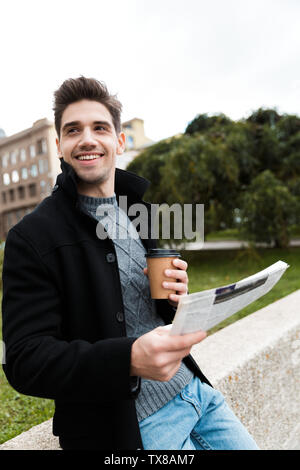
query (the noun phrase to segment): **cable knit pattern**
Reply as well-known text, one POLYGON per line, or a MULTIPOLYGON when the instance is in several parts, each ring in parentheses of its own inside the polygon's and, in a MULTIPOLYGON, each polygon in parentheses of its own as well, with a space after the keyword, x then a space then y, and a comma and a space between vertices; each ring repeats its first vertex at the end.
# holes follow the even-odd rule
MULTIPOLYGON (((148 278, 144 275, 143 270, 146 265, 145 255, 146 251, 135 228, 123 210, 118 207, 116 196, 105 198, 96 198, 78 194, 80 203, 93 217, 100 221, 114 243, 117 256, 125 312, 126 330, 127 337, 138 337, 159 326, 164 325, 163 321, 156 311, 155 301, 151 299, 148 278)), ((136 400, 137 417, 139 421, 150 415, 163 406, 185 387, 189 383, 193 376, 192 372, 182 363, 176 375, 168 382, 163 382, 141 379, 141 390, 136 400)))

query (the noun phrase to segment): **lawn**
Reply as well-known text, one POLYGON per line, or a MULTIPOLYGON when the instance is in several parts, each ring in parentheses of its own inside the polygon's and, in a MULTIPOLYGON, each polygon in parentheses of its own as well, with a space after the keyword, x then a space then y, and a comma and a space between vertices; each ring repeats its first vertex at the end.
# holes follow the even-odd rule
MULTIPOLYGON (((2 366, 0 366, 0 444, 12 438, 35 425, 44 421, 53 416, 54 408, 54 401, 24 395, 19 393, 9 385, 3 371, 2 366)), ((2 335, 1 323, 2 319, 0 315, 0 331, 2 335)))
MULTIPOLYGON (((253 274, 279 260, 287 262, 290 266, 277 285, 266 295, 249 306, 226 320, 208 332, 210 334, 223 327, 283 297, 300 288, 300 248, 292 248, 284 250, 268 249, 253 251, 246 250, 202 251, 188 251, 182 252, 182 258, 189 262, 189 289, 191 293, 220 286, 226 285, 253 274)), ((0 367, 0 444, 24 431, 52 417, 54 409, 53 401, 32 397, 25 396, 15 391, 8 383, 0 367)))

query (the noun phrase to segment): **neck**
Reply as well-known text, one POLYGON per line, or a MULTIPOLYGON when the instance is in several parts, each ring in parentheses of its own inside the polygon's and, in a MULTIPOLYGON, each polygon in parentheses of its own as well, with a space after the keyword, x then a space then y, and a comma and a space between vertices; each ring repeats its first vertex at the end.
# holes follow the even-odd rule
POLYGON ((112 197, 114 194, 114 183, 110 181, 106 181, 104 182, 100 185, 93 185, 80 181, 82 182, 78 182, 77 187, 78 193, 87 196, 98 198, 103 198, 112 197))

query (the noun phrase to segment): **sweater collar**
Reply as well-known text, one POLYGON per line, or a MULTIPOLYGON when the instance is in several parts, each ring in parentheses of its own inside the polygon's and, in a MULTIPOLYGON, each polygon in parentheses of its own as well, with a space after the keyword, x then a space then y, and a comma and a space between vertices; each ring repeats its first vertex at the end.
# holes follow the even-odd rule
MULTIPOLYGON (((150 183, 147 179, 139 176, 134 173, 116 168, 115 173, 115 191, 117 198, 121 195, 126 195, 130 196, 134 199, 142 199, 143 196, 150 183)), ((60 164, 62 172, 57 177, 56 184, 57 190, 60 186, 74 202, 78 200, 77 184, 78 178, 72 166, 61 158, 60 157, 61 164, 60 164)))

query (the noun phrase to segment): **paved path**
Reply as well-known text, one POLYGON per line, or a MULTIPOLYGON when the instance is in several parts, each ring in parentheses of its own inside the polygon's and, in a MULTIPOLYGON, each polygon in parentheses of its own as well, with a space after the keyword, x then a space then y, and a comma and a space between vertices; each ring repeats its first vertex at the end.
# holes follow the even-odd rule
MULTIPOLYGON (((209 241, 205 242, 203 247, 202 243, 196 242, 186 243, 185 249, 190 250, 229 250, 245 248, 249 245, 246 241, 230 240, 225 241, 209 241)), ((300 247, 300 239, 295 239, 290 241, 290 247, 300 247)), ((267 247, 267 244, 256 244, 257 248, 267 247)))

